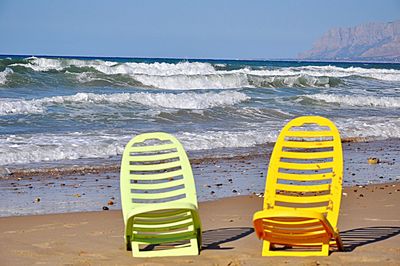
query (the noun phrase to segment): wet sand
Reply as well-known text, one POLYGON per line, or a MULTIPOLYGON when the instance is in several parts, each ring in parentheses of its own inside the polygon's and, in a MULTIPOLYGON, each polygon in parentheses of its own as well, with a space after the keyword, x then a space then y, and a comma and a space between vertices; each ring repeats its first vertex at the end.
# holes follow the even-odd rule
POLYGON ((0 218, 0 249, 1 265, 170 265, 335 265, 400 265, 400 182, 375 185, 346 187, 344 190, 339 221, 339 228, 346 248, 346 252, 333 251, 329 257, 308 257, 304 258, 276 257, 261 257, 261 244, 252 229, 252 214, 262 208, 262 197, 254 196, 238 196, 200 203, 200 214, 203 225, 203 247, 200 255, 187 257, 149 258, 141 259, 132 257, 130 252, 124 249, 122 214, 119 210, 113 211, 70 213, 0 218))
MULTIPOLYGON (((7 216, 92 211, 102 210, 103 206, 113 210, 120 210, 119 187, 119 164, 109 162, 108 164, 97 164, 73 166, 37 168, 10 168, 13 174, 0 177, 0 216, 7 216)), ((257 194, 264 192, 266 173, 273 144, 258 147, 247 152, 240 153, 234 156, 204 156, 200 159, 189 153, 197 188, 198 200, 202 202, 227 197, 257 194)), ((368 142, 354 142, 354 140, 345 140, 343 144, 344 156, 344 186, 372 184, 400 181, 400 162, 396 161, 400 159, 400 141, 396 139, 389 140, 368 142), (374 164, 368 163, 368 158, 378 158, 380 163, 374 164)))

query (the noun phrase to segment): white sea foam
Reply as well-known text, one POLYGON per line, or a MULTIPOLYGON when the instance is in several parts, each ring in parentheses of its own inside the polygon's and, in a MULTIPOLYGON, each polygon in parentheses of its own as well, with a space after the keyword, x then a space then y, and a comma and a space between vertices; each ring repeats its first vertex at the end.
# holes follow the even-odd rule
POLYGON ((70 160, 82 158, 104 158, 122 153, 124 145, 129 140, 129 136, 108 134, 105 132, 90 132, 86 133, 78 132, 73 133, 59 134, 52 134, 12 135, 0 137, 0 165, 50 161, 65 160, 70 160))
POLYGON ((28 63, 16 63, 9 66, 23 66, 38 71, 44 71, 55 70, 60 71, 72 66, 79 67, 91 67, 102 73, 111 75, 118 74, 127 74, 132 75, 136 74, 157 75, 180 75, 178 74, 195 75, 210 74, 215 73, 215 70, 211 64, 195 62, 191 63, 187 62, 180 62, 176 64, 164 63, 133 63, 135 62, 119 63, 110 61, 94 60, 63 59, 55 59, 30 57, 26 59, 28 63))
POLYGON ((44 106, 39 102, 24 100, 4 99, 0 99, 0 115, 4 115, 23 114, 29 114, 42 113, 46 110, 44 106))
POLYGON ((389 97, 385 96, 381 97, 373 96, 367 96, 347 95, 325 94, 315 94, 313 95, 308 95, 304 96, 315 100, 328 102, 329 103, 336 103, 340 105, 351 106, 379 107, 386 108, 400 108, 400 97, 389 97))
POLYGON ((342 77, 357 76, 376 79, 380 80, 393 81, 400 81, 400 70, 390 69, 363 68, 357 67, 353 67, 345 68, 333 66, 303 66, 301 67, 294 67, 280 68, 272 70, 251 70, 252 74, 256 75, 267 76, 282 76, 301 75, 305 75, 317 77, 335 77, 339 78, 342 77))
POLYGON ((388 118, 371 117, 367 118, 357 118, 339 119, 334 122, 338 127, 341 133, 342 137, 359 137, 377 139, 400 138, 400 118, 388 118))
POLYGON ((252 147, 256 145, 270 142, 274 142, 276 140, 278 131, 272 130, 241 130, 237 131, 217 131, 195 132, 185 132, 177 134, 177 136, 187 150, 203 150, 221 148, 229 148, 252 147))
POLYGON ((228 74, 194 75, 155 76, 143 75, 135 75, 134 78, 143 84, 149 86, 158 88, 169 89, 200 89, 204 88, 223 89, 237 88, 248 87, 252 87, 249 82, 246 76, 241 74, 232 74, 228 74))
POLYGON ((86 104, 90 103, 99 104, 121 104, 136 103, 152 107, 156 107, 180 109, 206 109, 221 106, 233 105, 251 99, 246 94, 234 91, 225 91, 218 93, 211 92, 207 93, 180 93, 176 94, 172 93, 149 93, 145 92, 137 93, 98 94, 90 93, 78 93, 74 95, 66 96, 56 96, 30 100, 0 99, 0 115, 15 114, 40 113, 44 112, 47 106, 68 104, 72 103, 77 104, 86 104))
MULTIPOLYGON (((124 146, 132 136, 136 135, 139 132, 130 132, 114 130, 110 131, 104 131, 82 132, 71 132, 63 134, 38 134, 14 135, 4 135, 0 136, 0 165, 63 160, 71 160, 83 158, 104 158, 119 155, 123 152, 124 146)), ((223 148, 229 148, 252 147, 261 144, 275 142, 282 123, 277 123, 276 125, 268 128, 264 128, 259 125, 249 125, 247 129, 216 131, 178 132, 174 134, 182 143, 186 150, 192 151, 197 150, 205 150, 223 148)), ((342 137, 362 137, 375 139, 396 138, 400 138, 400 119, 372 118, 344 118, 333 121, 338 127, 342 137)))
POLYGON ((30 57, 25 59, 28 63, 17 63, 9 65, 11 66, 20 66, 33 69, 35 71, 48 71, 53 70, 60 71, 72 66, 79 67, 106 67, 118 64, 115 62, 106 61, 98 60, 90 60, 68 59, 58 59, 44 58, 30 57))
MULTIPOLYGON (((105 158, 122 154, 124 146, 135 133, 117 132, 95 131, 97 132, 74 132, 62 134, 47 134, 11 135, 0 137, 0 165, 63 160, 71 160, 85 158, 105 158)), ((248 130, 235 132, 225 131, 210 131, 194 133, 183 132, 175 134, 182 143, 186 150, 199 150, 230 147, 250 147, 262 143, 275 141, 276 137, 276 132, 264 132, 248 130)))
MULTIPOLYGON (((216 88, 223 89, 249 87, 301 86, 322 87, 330 87, 333 78, 340 78, 354 76, 389 81, 400 81, 400 70, 390 69, 383 69, 352 67, 346 68, 331 66, 315 66, 287 67, 272 69, 253 70, 249 68, 244 68, 236 70, 217 70, 211 63, 195 62, 180 62, 175 64, 169 63, 140 63, 128 62, 122 63, 109 61, 95 60, 61 59, 38 58, 35 57, 27 59, 27 63, 18 63, 9 66, 23 66, 38 71, 47 71, 52 70, 61 71, 73 66, 80 68, 91 68, 106 75, 126 75, 146 86, 168 89, 199 89, 216 88)), ((91 79, 90 75, 86 74, 82 74, 77 76, 77 80, 84 83, 91 79)))
POLYGON ((12 74, 13 72, 13 70, 9 68, 6 68, 4 71, 0 72, 0 85, 4 85, 7 81, 7 75, 12 74))

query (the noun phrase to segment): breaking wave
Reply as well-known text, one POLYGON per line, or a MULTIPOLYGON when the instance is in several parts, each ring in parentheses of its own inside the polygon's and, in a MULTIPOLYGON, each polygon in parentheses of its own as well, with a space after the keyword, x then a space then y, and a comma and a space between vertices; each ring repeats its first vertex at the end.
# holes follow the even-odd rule
MULTIPOLYGON (((34 162, 65 160, 72 160, 84 158, 105 158, 122 154, 125 145, 136 132, 128 135, 126 132, 112 132, 102 131, 100 132, 74 132, 63 134, 42 134, 22 135, 18 136, 12 135, 0 138, 0 165, 29 163, 34 162)), ((187 150, 202 150, 220 148, 249 147, 262 143, 275 141, 276 137, 276 133, 255 131, 210 131, 195 133, 183 132, 175 134, 187 150)))
POLYGON ((372 78, 380 80, 391 81, 400 81, 400 70, 392 69, 360 68, 362 67, 351 67, 345 68, 333 66, 327 65, 329 66, 312 66, 292 67, 280 68, 272 70, 253 70, 252 73, 257 75, 280 76, 303 75, 311 76, 316 77, 328 77, 341 78, 346 77, 357 76, 367 78, 372 78))
POLYGON ((386 97, 368 96, 346 95, 324 94, 315 94, 313 95, 307 95, 303 97, 305 97, 313 99, 318 101, 322 101, 330 103, 336 103, 340 105, 353 106, 371 107, 392 108, 400 108, 400 97, 386 97))
MULTIPOLYGON (((113 130, 112 132, 103 130, 104 131, 82 132, 72 132, 61 134, 49 134, 49 133, 17 135, 4 135, 0 137, 0 165, 16 164, 36 162, 64 160, 72 160, 86 158, 105 158, 122 154, 125 145, 136 132, 132 132, 113 130)), ((178 132, 173 134, 182 142, 186 150, 190 151, 226 148, 241 148, 252 147, 262 144, 275 142, 279 131, 280 123, 278 123, 275 129, 250 126, 250 129, 231 131, 228 130, 220 131, 178 132)), ((388 121, 383 119, 378 121, 373 118, 356 120, 349 118, 334 121, 338 127, 343 138, 349 138, 358 137, 375 139, 394 138, 400 138, 400 119, 388 121)))
POLYGON ((2 85, 6 83, 7 81, 7 75, 12 74, 13 72, 13 70, 9 68, 6 68, 4 71, 0 72, 0 85, 2 85))
POLYGON ((0 99, 0 115, 17 114, 41 113, 45 112, 47 106, 69 104, 85 104, 89 103, 100 104, 120 104, 135 103, 153 107, 157 107, 179 109, 206 109, 216 107, 233 105, 251 99, 244 93, 232 91, 225 91, 218 93, 211 92, 207 93, 198 93, 186 92, 177 94, 171 93, 146 93, 148 92, 132 93, 102 94, 86 93, 78 93, 74 95, 49 97, 39 99, 27 100, 20 100, 0 99))
POLYGON ((0 102, 0 115, 21 114, 32 114, 43 113, 45 110, 45 108, 40 102, 36 101, 23 100, 19 100, 1 99, 0 102))
POLYGON ((359 138, 357 137, 368 139, 379 139, 400 138, 400 118, 393 119, 372 117, 370 118, 362 118, 356 119, 352 118, 342 119, 338 119, 335 123, 338 127, 342 137, 347 138, 359 138))
POLYGON ((135 85, 166 89, 225 89, 249 87, 332 87, 338 85, 342 78, 357 77, 388 81, 400 81, 400 70, 353 67, 346 68, 333 66, 311 66, 252 69, 248 67, 232 70, 225 65, 202 62, 187 62, 169 63, 159 62, 151 63, 117 62, 98 60, 60 59, 40 58, 32 57, 26 59, 22 62, 12 64, 8 67, 23 67, 42 72, 56 71, 76 74, 76 81, 83 84, 96 79, 111 82, 116 81, 109 78, 118 75, 129 77, 135 85), (94 79, 90 74, 103 74, 103 76, 96 75, 94 79))

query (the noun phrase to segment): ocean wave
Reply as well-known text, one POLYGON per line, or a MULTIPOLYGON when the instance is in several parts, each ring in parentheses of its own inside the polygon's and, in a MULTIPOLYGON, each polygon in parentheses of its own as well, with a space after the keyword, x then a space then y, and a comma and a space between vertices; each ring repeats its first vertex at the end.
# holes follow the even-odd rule
POLYGON ((205 109, 233 105, 251 99, 244 93, 232 91, 225 91, 218 93, 211 92, 205 93, 198 93, 186 92, 177 94, 171 93, 150 93, 146 92, 134 93, 101 94, 87 93, 78 93, 74 95, 66 96, 56 96, 30 100, 0 99, 0 115, 17 114, 40 113, 46 112, 46 106, 69 104, 85 104, 89 103, 100 104, 119 104, 136 103, 152 107, 156 107, 178 109, 205 109))
POLYGON ((356 118, 338 119, 334 122, 338 127, 342 137, 347 138, 352 138, 375 139, 379 139, 400 138, 400 118, 391 118, 369 117, 367 118, 356 118))
MULTIPOLYGON (((122 154, 125 145, 136 132, 129 134, 125 132, 111 132, 102 131, 98 132, 74 132, 62 134, 48 134, 12 135, 0 137, 0 165, 20 164, 36 162, 56 161, 63 160, 73 160, 87 158, 105 158, 122 154)), ((194 133, 185 132, 175 133, 176 137, 181 141, 187 151, 202 150, 220 148, 250 147, 262 143, 275 141, 276 137, 275 133, 248 130, 239 132, 223 131, 209 131, 194 133)))
POLYGON ((187 150, 205 150, 221 148, 237 148, 252 147, 261 144, 273 142, 276 140, 278 131, 272 130, 259 130, 225 131, 216 131, 194 132, 186 132, 178 133, 177 136, 187 150))
POLYGON ((39 102, 26 100, 2 99, 0 99, 0 115, 5 115, 26 114, 36 114, 45 112, 46 108, 39 102))
MULTIPOLYGON (((50 134, 0 135, 0 165, 19 164, 26 163, 65 160, 72 160, 86 158, 106 158, 122 154, 125 145, 137 132, 118 131, 118 130, 109 131, 101 130, 103 131, 83 132, 72 132, 61 134, 50 134)), ((253 147, 257 145, 275 142, 282 122, 278 122, 275 126, 267 128, 256 124, 247 126, 247 129, 227 130, 219 131, 215 130, 192 132, 178 132, 174 134, 182 143, 186 150, 193 151, 227 148, 242 148, 253 147)), ((356 118, 338 119, 334 121, 338 127, 341 134, 342 138, 350 138, 375 139, 400 138, 400 119, 389 119, 369 117, 370 118, 356 118)))
POLYGON ((0 72, 0 85, 4 85, 7 81, 7 75, 12 74, 13 72, 13 70, 9 68, 4 69, 6 70, 0 72))
POLYGON ((162 75, 166 76, 183 74, 190 75, 206 75, 216 73, 214 68, 210 63, 192 62, 193 63, 185 62, 180 62, 176 64, 159 62, 151 63, 139 63, 131 62, 121 63, 109 61, 97 60, 62 59, 39 58, 31 57, 26 59, 27 63, 17 63, 9 65, 11 66, 20 66, 32 69, 36 71, 48 71, 52 70, 61 71, 71 67, 86 68, 92 68, 107 75, 123 74, 134 75, 138 74, 153 75, 162 75))
POLYGON ((313 95, 307 95, 303 96, 314 100, 327 102, 330 103, 336 103, 340 105, 351 106, 371 107, 394 108, 400 108, 400 97, 389 97, 385 96, 381 97, 373 96, 369 96, 347 95, 325 94, 315 94, 313 95))
POLYGON ((36 162, 54 161, 63 160, 71 160, 83 158, 106 158, 110 156, 114 156, 122 153, 124 145, 129 140, 129 136, 110 134, 103 132, 99 134, 95 132, 74 132, 63 134, 48 134, 14 135, 4 136, 0 137, 0 165, 16 164, 20 164, 36 162))
POLYGON ((248 87, 252 87, 249 83, 247 76, 240 74, 229 73, 227 74, 217 74, 195 75, 181 75, 165 76, 135 75, 134 78, 143 84, 152 87, 166 89, 211 89, 227 89, 248 87))
MULTIPOLYGON (((19 66, 30 68, 35 71, 68 71, 72 72, 81 69, 82 71, 91 73, 90 70, 110 76, 115 75, 125 75, 141 83, 146 86, 168 89, 196 89, 219 88, 266 87, 275 87, 279 86, 296 87, 300 86, 323 87, 329 87, 337 85, 341 78, 353 76, 389 81, 400 81, 400 70, 367 68, 353 67, 345 68, 333 66, 317 66, 285 67, 273 69, 252 69, 247 67, 234 70, 223 70, 219 66, 204 62, 154 63, 117 62, 97 60, 61 59, 39 58, 33 57, 25 60, 27 63, 15 63, 8 66, 12 67, 19 66)), ((85 83, 92 80, 89 74, 81 74, 76 77, 78 82, 85 83)))
POLYGON ((278 76, 272 76, 249 75, 249 83, 254 87, 332 87, 340 83, 338 79, 330 77, 320 76, 322 77, 299 74, 300 75, 278 76))
POLYGON ((400 70, 392 69, 363 68, 359 67, 351 67, 345 68, 333 66, 327 65, 329 66, 313 66, 291 67, 287 67, 270 70, 251 70, 252 74, 256 75, 265 76, 283 76, 304 75, 316 77, 333 77, 340 78, 353 76, 357 76, 367 78, 372 78, 380 80, 391 81, 400 81, 400 70))

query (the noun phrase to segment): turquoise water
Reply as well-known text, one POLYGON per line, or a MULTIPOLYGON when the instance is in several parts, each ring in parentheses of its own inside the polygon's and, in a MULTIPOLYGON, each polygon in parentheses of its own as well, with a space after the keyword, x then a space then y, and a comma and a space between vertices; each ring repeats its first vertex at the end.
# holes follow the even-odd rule
POLYGON ((241 148, 250 148, 274 141, 285 122, 299 115, 322 115, 334 120, 344 137, 362 137, 368 139, 400 138, 400 64, 264 61, 151 59, 30 57, 1 56, 0 64, 0 165, 17 165, 31 163, 71 163, 78 164, 88 159, 117 158, 122 152, 124 146, 134 134, 151 131, 164 131, 172 133, 180 139, 187 150, 201 154, 212 153, 233 148, 232 153, 239 152, 241 148))

